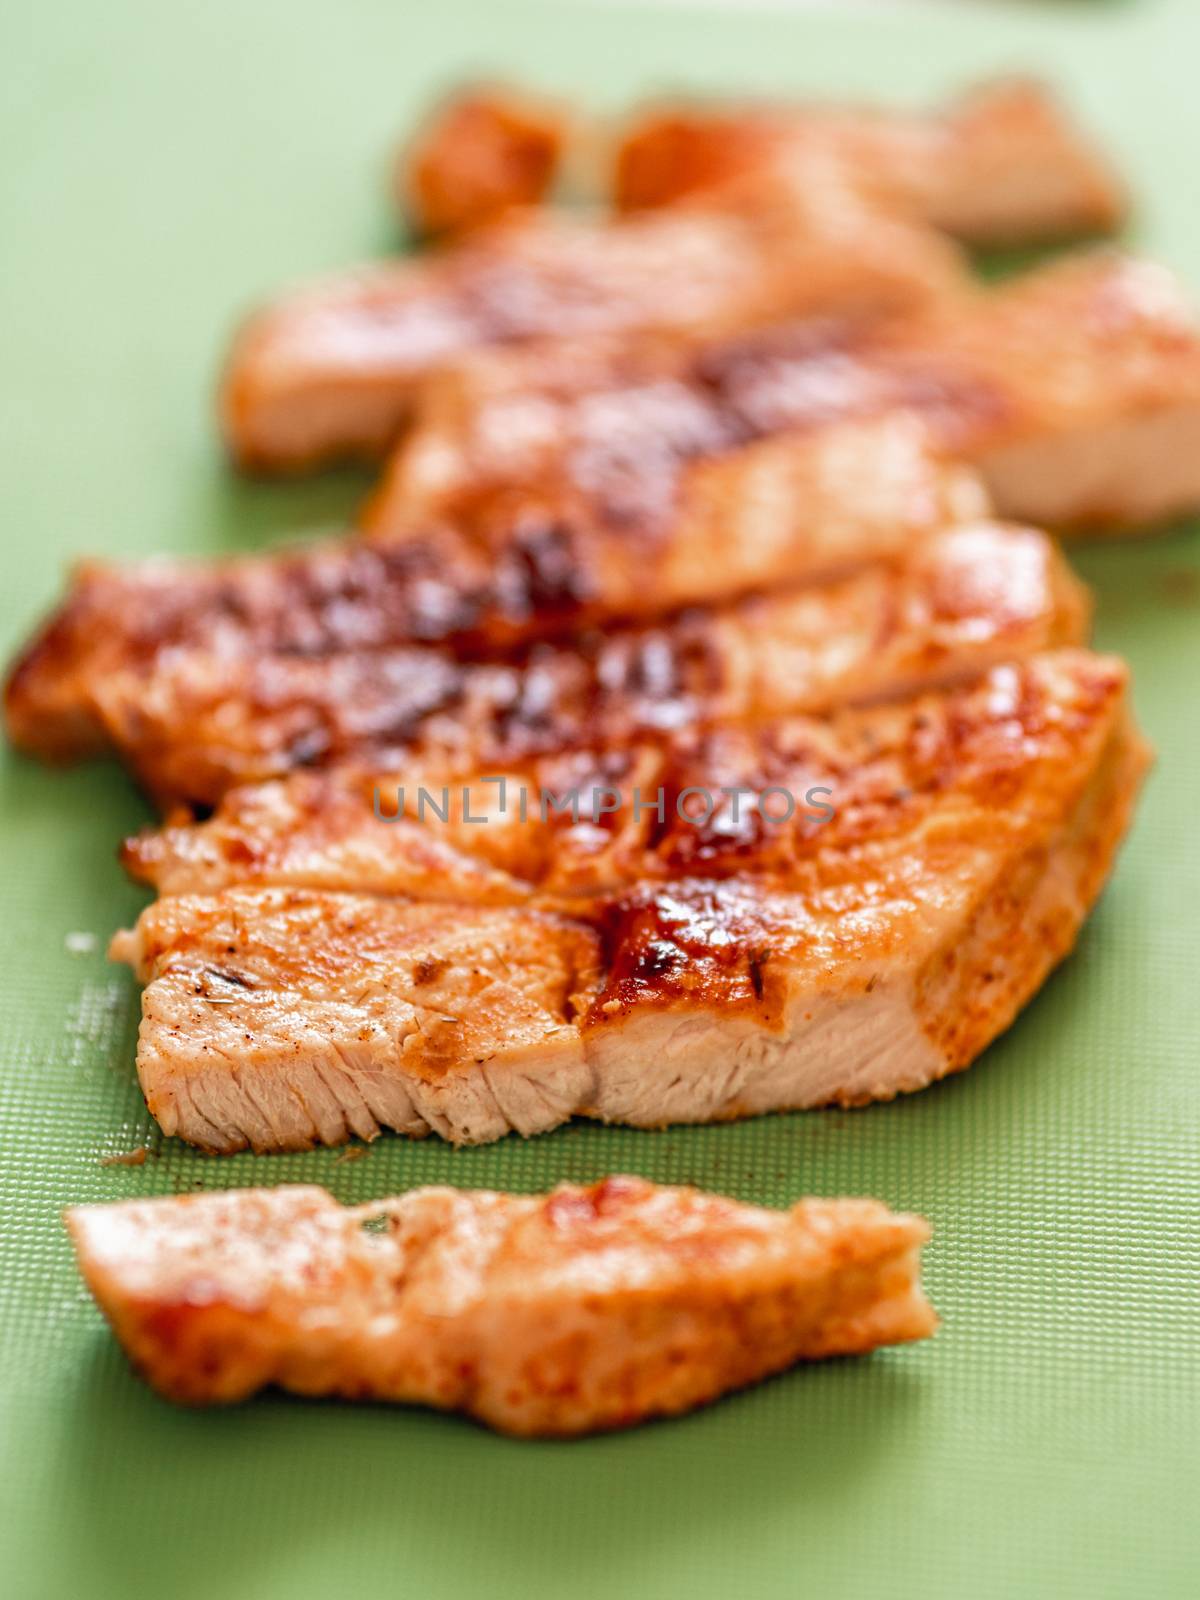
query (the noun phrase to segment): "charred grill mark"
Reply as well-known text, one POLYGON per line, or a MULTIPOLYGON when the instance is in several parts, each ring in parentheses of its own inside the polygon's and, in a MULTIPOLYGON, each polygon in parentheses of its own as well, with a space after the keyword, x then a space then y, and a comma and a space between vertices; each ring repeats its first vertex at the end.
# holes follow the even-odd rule
POLYGON ((565 478, 581 494, 601 526, 619 534, 647 536, 661 533, 676 503, 683 468, 695 459, 716 457, 745 442, 739 421, 718 396, 696 382, 664 376, 627 381, 623 386, 586 397, 576 417, 578 437, 565 461, 565 478))
POLYGON ((684 662, 679 639, 662 629, 653 629, 626 637, 607 640, 602 645, 596 658, 596 675, 600 685, 615 696, 645 696, 659 701, 677 697, 684 688, 684 662))
POLYGON ((206 975, 223 984, 237 987, 246 990, 254 989, 254 984, 242 974, 226 968, 207 966, 204 970, 206 975))
POLYGON ((725 661, 710 634, 691 617, 672 628, 656 628, 604 642, 594 660, 600 712, 609 721, 624 721, 647 733, 676 733, 704 716, 704 695, 716 695, 725 679, 725 661))
POLYGON ((763 999, 765 990, 764 979, 764 969, 767 956, 767 952, 760 950, 751 950, 747 956, 747 967, 752 989, 756 998, 760 1003, 763 999))
POLYGON ((399 608, 391 637, 398 641, 432 645, 467 642, 480 635, 495 604, 495 590, 484 583, 468 581, 454 573, 452 559, 448 564, 445 552, 431 551, 428 570, 410 570, 402 581, 403 606, 399 608))
POLYGON ((405 629, 397 633, 400 640, 431 645, 465 642, 478 636, 485 616, 490 595, 476 590, 464 593, 452 582, 430 578, 412 587, 405 629))
POLYGON ((661 869, 671 876, 725 877, 739 873, 752 865, 761 870, 786 863, 820 828, 807 811, 804 795, 816 783, 833 784, 828 764, 806 747, 783 752, 775 750, 765 729, 755 741, 750 762, 746 752, 722 751, 721 740, 702 735, 677 751, 663 776, 665 819, 654 827, 649 842, 661 869), (764 815, 760 797, 773 786, 793 797, 790 816, 764 815))
POLYGON ((944 448, 952 451, 994 429, 999 430, 1013 418, 1013 401, 998 386, 967 370, 958 370, 949 362, 939 363, 928 357, 904 357, 887 374, 889 381, 884 391, 884 403, 878 409, 901 407, 918 412, 928 424, 944 448))
POLYGON ((693 381, 710 393, 726 418, 729 435, 739 447, 783 432, 866 412, 872 406, 873 372, 863 358, 866 329, 845 319, 815 319, 713 345, 701 353, 692 366, 693 381))
POLYGON ((568 748, 585 738, 588 716, 595 702, 586 663, 572 659, 549 647, 535 647, 521 667, 514 669, 489 707, 496 752, 513 759, 559 748, 568 748))
POLYGON ((566 461, 566 476, 604 528, 647 535, 663 528, 677 503, 683 472, 695 460, 716 458, 780 433, 873 413, 904 403, 949 409, 955 397, 949 378, 938 388, 930 371, 905 383, 872 356, 865 327, 846 320, 813 320, 707 346, 672 379, 629 375, 623 385, 588 398, 581 410, 578 441, 566 461))
POLYGON ((587 572, 577 531, 563 517, 543 520, 531 518, 515 526, 497 561, 493 609, 508 623, 527 623, 536 617, 560 618, 582 613, 595 598, 595 590, 587 572))
POLYGON ((691 368, 691 381, 712 395, 734 448, 785 432, 810 428, 839 420, 862 419, 900 408, 919 411, 948 449, 1006 423, 1012 417, 1013 401, 996 385, 953 359, 891 349, 874 338, 870 323, 830 319, 797 324, 710 346, 697 357, 691 368))
POLYGON ((389 582, 381 554, 364 543, 340 548, 319 547, 285 558, 256 598, 248 586, 244 593, 233 581, 225 581, 218 599, 219 613, 262 647, 284 656, 319 657, 348 648, 371 648, 385 641, 395 584, 389 582))
POLYGON ((641 736, 651 738, 674 736, 705 716, 704 696, 717 693, 724 680, 724 657, 714 641, 699 629, 657 629, 580 641, 575 650, 536 644, 516 659, 506 680, 500 681, 489 708, 501 752, 516 755, 571 748, 584 742, 641 736))
POLYGON ((519 523, 520 507, 500 516, 499 558, 484 549, 472 553, 452 530, 436 530, 389 544, 348 541, 344 548, 299 557, 282 569, 277 591, 255 631, 253 616, 246 619, 256 646, 286 655, 322 656, 349 650, 379 649, 411 642, 430 644, 487 635, 488 627, 526 625, 545 612, 549 623, 559 614, 573 616, 593 598, 573 530, 562 521, 519 523))
POLYGON ((433 531, 388 545, 351 544, 343 566, 331 573, 330 584, 299 588, 294 613, 311 632, 305 653, 324 653, 349 648, 377 648, 409 641, 436 642, 476 628, 488 597, 447 567, 446 541, 433 531))
POLYGON ((121 665, 152 667, 167 651, 213 653, 222 660, 300 662, 444 643, 469 656, 472 644, 493 653, 535 634, 564 633, 579 623, 595 597, 577 533, 563 518, 541 522, 516 508, 501 508, 500 520, 480 549, 472 549, 468 529, 434 529, 391 543, 350 540, 292 551, 267 563, 255 559, 215 573, 182 569, 165 576, 152 568, 127 574, 96 569, 17 666, 27 680, 37 674, 64 676, 77 656, 85 670, 110 635, 121 665))
POLYGON ((446 656, 431 652, 406 652, 373 663, 368 657, 362 684, 353 691, 362 703, 335 701, 330 710, 339 727, 339 753, 385 753, 404 750, 417 740, 425 723, 440 715, 457 711, 466 702, 470 673, 446 656))
POLYGON ((744 869, 747 864, 763 857, 770 826, 756 809, 749 809, 749 797, 745 796, 735 823, 732 819, 732 799, 726 797, 708 820, 700 820, 667 830, 659 845, 660 858, 670 873, 684 874, 698 870, 723 876, 744 869))
POLYGON ((252 621, 252 615, 243 597, 232 582, 226 580, 219 585, 213 597, 213 610, 219 617, 240 625, 246 625, 252 621))
POLYGON ((675 945, 664 939, 651 939, 637 950, 630 963, 630 976, 636 981, 647 981, 663 977, 677 967, 683 958, 683 953, 675 945))

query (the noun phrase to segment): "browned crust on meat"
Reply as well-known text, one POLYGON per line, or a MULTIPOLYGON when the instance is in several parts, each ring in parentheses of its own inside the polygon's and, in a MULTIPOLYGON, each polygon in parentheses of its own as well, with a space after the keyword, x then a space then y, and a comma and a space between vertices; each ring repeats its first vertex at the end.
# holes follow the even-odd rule
MULTIPOLYGON (((1065 655, 994 673, 983 686, 887 713, 844 716, 822 752, 817 736, 785 729, 756 769, 738 773, 748 789, 775 787, 795 796, 799 783, 816 779, 821 801, 802 805, 788 825, 775 825, 750 812, 739 831, 729 827, 729 804, 702 828, 674 821, 651 845, 650 860, 638 861, 633 890, 606 901, 601 913, 608 976, 588 1019, 603 1026, 634 1008, 699 1000, 724 1012, 744 1008, 774 1029, 783 1023, 783 994, 773 982, 772 957, 803 947, 811 936, 810 910, 821 903, 838 907, 838 961, 850 966, 868 950, 882 962, 897 952, 875 945, 878 898, 905 877, 905 858, 926 848, 926 832, 933 829, 947 872, 993 837, 1003 839, 1001 877, 982 886, 979 924, 936 955, 920 981, 927 1032, 958 1066, 973 1059, 1068 952, 1125 836, 1149 753, 1124 707, 1128 671, 1114 658, 1065 655), (762 891, 764 883, 788 891, 777 900, 762 891), (820 758, 837 740, 841 761, 820 758), (825 802, 837 809, 830 821, 819 812, 825 802), (793 744, 783 763, 776 752, 793 744)), ((720 763, 701 757, 696 775, 720 763)))
POLYGON ((420 657, 419 649, 435 643, 459 654, 501 654, 600 623, 642 620, 759 588, 812 581, 902 554, 983 501, 977 486, 939 459, 913 425, 902 420, 876 427, 852 428, 778 453, 779 461, 748 461, 749 482, 737 473, 698 483, 666 527, 647 511, 628 524, 597 518, 572 498, 530 492, 487 501, 474 513, 412 529, 398 540, 328 541, 275 554, 204 564, 157 560, 122 569, 92 564, 81 569, 65 603, 19 657, 7 681, 5 707, 10 736, 25 749, 57 758, 94 751, 107 736, 118 744, 151 740, 158 706, 179 729, 184 706, 169 706, 171 674, 193 681, 258 677, 263 716, 279 715, 280 699, 302 695, 306 678, 329 682, 307 714, 297 710, 281 736, 325 760, 322 705, 348 674, 370 675, 385 650, 378 678, 407 686, 389 720, 395 725, 455 697, 449 658, 420 657), (740 528, 742 490, 756 491, 740 528))
MULTIPOLYGON (((926 540, 897 567, 885 565, 821 587, 681 616, 663 627, 618 632, 568 648, 540 646, 503 664, 454 661, 445 651, 378 643, 404 628, 403 608, 387 584, 387 565, 363 560, 359 586, 332 583, 309 600, 293 582, 260 585, 272 602, 229 623, 219 604, 179 609, 178 629, 160 607, 157 625, 170 644, 143 646, 101 626, 83 588, 54 627, 62 633, 75 618, 79 643, 74 657, 35 646, 10 681, 9 732, 27 748, 41 750, 60 728, 55 754, 67 753, 66 726, 54 717, 70 691, 151 792, 161 800, 212 804, 229 786, 341 762, 406 763, 455 760, 460 770, 601 742, 611 746, 696 723, 745 720, 879 698, 969 676, 998 660, 1082 639, 1087 626, 1087 597, 1047 539, 1028 531, 977 525, 926 540)), ((313 567, 327 575, 354 570, 322 556, 313 567)))
MULTIPOLYGON (((167 563, 121 575, 86 568, 66 606, 19 660, 6 693, 9 727, 18 743, 57 758, 101 743, 98 691, 122 706, 121 668, 155 676, 155 662, 180 644, 261 658, 285 699, 310 657, 438 640, 459 651, 511 650, 541 637, 711 599, 716 583, 734 589, 813 580, 844 564, 886 556, 933 526, 962 514, 964 483, 913 454, 913 421, 892 415, 895 406, 917 410, 944 448, 976 458, 1000 496, 1088 527, 1159 518, 1188 505, 1200 491, 1190 441, 1200 425, 1200 350, 1191 313, 1169 277, 1144 264, 1102 254, 1063 263, 995 294, 984 311, 948 311, 911 329, 815 335, 813 327, 715 343, 683 369, 667 366, 651 386, 667 413, 641 436, 609 438, 606 424, 560 422, 573 447, 535 470, 536 493, 497 483, 495 463, 446 422, 461 460, 442 501, 419 466, 431 441, 417 442, 372 512, 372 547, 346 546, 188 573, 167 563), (891 419, 847 426, 845 418, 879 411, 891 419)), ((585 418, 597 393, 617 413, 650 382, 644 369, 631 381, 617 362, 610 387, 567 396, 585 418)), ((323 761, 322 715, 314 711, 287 732, 299 755, 323 761)), ((544 353, 528 369, 538 395, 562 386, 557 363, 544 353)), ((477 425, 505 387, 488 377, 474 414, 469 383, 463 405, 477 425)))
MULTIPOLYGON (((805 853, 855 839, 860 830, 911 826, 920 808, 935 802, 947 782, 969 783, 973 763, 997 760, 984 740, 989 724, 986 687, 823 720, 757 721, 749 727, 689 725, 689 719, 663 718, 660 739, 647 741, 648 727, 621 726, 608 749, 593 742, 605 723, 601 710, 560 731, 549 754, 537 755, 535 738, 518 735, 507 748, 491 747, 489 768, 470 763, 470 750, 388 772, 370 766, 296 775, 284 783, 233 789, 207 823, 170 825, 126 840, 122 858, 131 874, 167 893, 209 891, 242 882, 453 898, 465 892, 486 902, 522 901, 535 892, 563 895, 601 893, 614 881, 687 875, 724 876, 747 870, 792 873, 805 853), (733 799, 772 789, 792 798, 797 813, 790 828, 770 828, 750 803, 733 799), (691 790, 713 805, 705 825, 678 817, 678 797, 691 790), (566 804, 553 811, 543 797, 579 797, 576 815, 566 804), (824 813, 835 796, 837 817, 824 813)), ((1039 737, 1035 693, 1022 712, 1029 737, 1039 737)))

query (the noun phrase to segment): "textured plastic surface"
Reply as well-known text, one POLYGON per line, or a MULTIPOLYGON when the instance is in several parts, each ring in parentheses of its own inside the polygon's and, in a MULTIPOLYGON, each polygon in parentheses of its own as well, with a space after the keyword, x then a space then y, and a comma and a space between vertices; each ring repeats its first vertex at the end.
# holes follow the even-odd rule
MULTIPOLYGON (((384 1138, 363 1158, 206 1159, 154 1136, 134 1081, 135 986, 102 956, 106 938, 140 903, 113 861, 114 842, 145 813, 119 772, 102 766, 55 774, 7 754, 3 763, 0 1265, 0 1586, 22 1600, 154 1592, 244 1600, 354 1593, 526 1600, 545 1594, 717 1597, 1179 1597, 1198 1593, 1197 1216, 1200 862, 1194 813, 1200 786, 1200 529, 1154 542, 1080 551, 1078 564, 1100 590, 1099 639, 1135 662, 1139 708, 1161 754, 1133 839, 1077 954, 1009 1034, 966 1076, 889 1107, 654 1135, 581 1127, 471 1153, 384 1138), (432 1181, 533 1189, 618 1168, 780 1204, 802 1193, 872 1193, 934 1220, 927 1278, 946 1325, 928 1345, 796 1373, 681 1422, 572 1446, 514 1444, 433 1414, 265 1399, 225 1415, 173 1411, 132 1378, 75 1275, 58 1215, 67 1203, 242 1183, 318 1180, 349 1201, 432 1181), (147 1141, 152 1155, 139 1169, 100 1164, 147 1141), (68 935, 94 934, 93 953, 70 953, 68 935)), ((389 140, 450 77, 491 67, 608 105, 664 83, 923 98, 993 70, 1032 65, 1057 80, 1122 158, 1141 199, 1137 237, 1200 286, 1194 8, 1141 3, 998 10, 983 6, 747 13, 413 6, 354 0, 319 8, 277 0, 84 4, 5 8, 1 140, 5 641, 15 646, 75 555, 244 548, 337 522, 367 483, 347 475, 287 486, 237 482, 224 471, 208 403, 215 362, 237 311, 281 282, 394 247, 383 186, 389 140)))

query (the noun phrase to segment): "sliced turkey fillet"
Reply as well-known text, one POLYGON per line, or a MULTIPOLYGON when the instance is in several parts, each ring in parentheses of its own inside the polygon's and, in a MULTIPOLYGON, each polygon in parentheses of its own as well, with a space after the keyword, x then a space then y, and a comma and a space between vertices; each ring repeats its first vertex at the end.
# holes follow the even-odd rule
POLYGON ((687 507, 699 483, 707 499, 719 484, 749 485, 770 441, 817 434, 852 419, 915 412, 941 449, 981 471, 1000 514, 1069 532, 1147 526, 1200 505, 1200 333, 1190 300, 1168 271, 1109 250, 1091 250, 907 319, 856 325, 835 319, 785 324, 683 348, 617 340, 570 342, 483 354, 448 371, 428 386, 416 426, 394 455, 364 518, 368 532, 386 542, 429 520, 467 515, 485 485, 494 505, 505 485, 564 484, 580 518, 645 517, 662 507, 687 507))
POLYGON ((939 458, 912 419, 896 418, 833 429, 804 442, 769 441, 730 464, 714 463, 689 486, 674 515, 623 522, 577 518, 532 487, 519 506, 503 495, 459 519, 429 522, 397 541, 337 540, 266 555, 201 563, 155 560, 120 568, 91 563, 80 570, 64 603, 31 640, 10 672, 4 697, 9 734, 21 747, 54 760, 139 741, 140 718, 152 729, 159 712, 176 721, 172 685, 257 681, 264 708, 309 676, 327 685, 310 712, 293 713, 287 728, 300 760, 327 701, 348 675, 377 675, 381 689, 368 696, 371 717, 390 693, 394 725, 456 688, 450 662, 422 658, 419 647, 439 643, 460 653, 493 655, 595 625, 651 619, 756 590, 813 582, 906 556, 936 532, 984 512, 987 500, 971 475, 939 458))
POLYGON ((900 695, 969 677, 995 662, 1082 639, 1089 614, 1085 594, 1048 538, 1030 531, 977 524, 927 540, 902 564, 877 566, 833 583, 683 616, 659 627, 604 634, 571 647, 542 646, 510 663, 461 663, 435 651, 408 648, 222 660, 204 652, 166 656, 149 683, 139 671, 114 672, 101 680, 93 699, 111 742, 148 791, 162 800, 212 804, 232 786, 345 763, 482 770, 577 747, 659 738, 691 725, 750 720, 900 695))
POLYGON ((912 710, 775 724, 766 719, 836 703, 900 700, 928 687, 976 678, 994 664, 1079 640, 1087 614, 1078 588, 1043 535, 979 527, 946 534, 932 563, 917 563, 905 588, 881 572, 793 599, 759 601, 670 635, 657 633, 624 654, 617 639, 606 641, 581 693, 572 682, 581 658, 567 656, 570 674, 545 659, 537 670, 547 676, 518 695, 531 718, 486 716, 456 739, 427 737, 397 766, 359 761, 229 789, 209 819, 151 829, 126 842, 122 858, 131 873, 164 893, 198 893, 250 882, 519 904, 535 891, 593 893, 652 868, 641 854, 658 791, 782 784, 798 794, 823 785, 836 791, 842 817, 854 814, 851 797, 919 786, 906 742, 912 710))
POLYGON ((450 839, 472 871, 503 870, 534 905, 489 908, 470 901, 448 872, 434 902, 289 887, 250 887, 161 898, 112 947, 146 983, 137 1067, 149 1107, 164 1129, 211 1150, 289 1149, 392 1129, 474 1143, 551 1128, 577 1114, 643 1127, 890 1097, 965 1066, 1005 1027, 1071 947, 1110 870, 1148 760, 1128 717, 1125 668, 1111 659, 1069 650, 995 670, 976 686, 823 723, 714 734, 712 744, 681 753, 678 778, 723 786, 736 777, 805 794, 812 777, 833 776, 835 820, 823 824, 799 801, 789 821, 723 803, 698 826, 673 809, 638 837, 620 817, 615 849, 591 880, 577 871, 579 839, 559 828, 495 865, 450 839))
POLYGON ((929 1336, 938 1322, 919 1284, 920 1253, 929 1225, 868 1199, 806 1200, 779 1212, 709 1194, 619 1176, 532 1197, 432 1187, 346 1209, 319 1187, 288 1186, 76 1207, 65 1216, 84 1278, 137 1371, 167 1398, 193 1405, 236 1402, 271 1384, 301 1394, 422 1404, 467 1414, 514 1436, 573 1436, 682 1413, 804 1360, 853 1354, 929 1336))
POLYGON ((715 203, 611 221, 587 221, 533 214, 486 228, 436 254, 373 265, 291 292, 250 319, 238 333, 228 359, 220 399, 228 447, 241 464, 259 469, 296 470, 339 457, 380 455, 409 417, 420 382, 440 365, 473 349, 543 337, 657 332, 681 337, 754 326, 779 318, 839 310, 873 317, 960 292, 966 280, 955 249, 934 234, 872 212, 848 196, 763 193, 752 180, 715 203))
POLYGON ((976 244, 1028 243, 1114 228, 1121 220, 1126 204, 1124 190, 1104 158, 1069 119, 1044 86, 1024 78, 981 86, 937 113, 850 106, 693 103, 650 107, 626 129, 615 156, 614 197, 622 211, 663 206, 752 174, 804 185, 815 163, 833 163, 849 185, 904 214, 976 244))

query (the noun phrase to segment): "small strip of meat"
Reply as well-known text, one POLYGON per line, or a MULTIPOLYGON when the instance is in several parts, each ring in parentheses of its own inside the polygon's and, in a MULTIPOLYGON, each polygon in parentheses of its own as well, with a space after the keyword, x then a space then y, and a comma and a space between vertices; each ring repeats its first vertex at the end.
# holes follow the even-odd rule
POLYGON ((510 212, 542 203, 554 183, 563 156, 571 119, 566 107, 548 99, 504 88, 480 86, 459 92, 441 106, 398 157, 394 178, 395 195, 400 208, 420 234, 452 235, 498 221, 510 212))
POLYGON ((586 828, 542 828, 490 862, 485 827, 472 860, 461 828, 444 841, 472 869, 506 873, 528 904, 486 907, 467 886, 426 877, 427 901, 274 886, 165 897, 112 945, 146 985, 138 1052, 139 1081, 162 1128, 212 1151, 294 1149, 392 1129, 474 1143, 550 1129, 576 1115, 646 1127, 892 1097, 966 1066, 1009 1023, 1071 947, 1108 874, 1149 758, 1127 712, 1127 672, 1118 661, 1071 650, 996 669, 976 686, 821 722, 721 734, 677 754, 664 818, 592 829, 590 877, 586 828), (678 794, 690 786, 782 788, 794 799, 790 818, 723 799, 697 823, 680 815, 678 794), (835 818, 823 825, 807 803, 813 778, 830 777, 835 818))
POLYGON ((409 419, 420 382, 445 362, 478 348, 548 337, 655 332, 683 337, 754 327, 784 317, 828 312, 870 315, 904 310, 963 290, 966 280, 954 248, 937 236, 868 212, 849 198, 817 206, 809 199, 737 194, 735 205, 679 208, 606 223, 532 215, 484 229, 434 255, 371 266, 286 295, 241 328, 228 359, 220 403, 225 436, 235 459, 244 466, 273 471, 302 469, 344 456, 378 457, 409 419))
MULTIPOLYGON (((700 738, 697 730, 907 696, 974 678, 999 662, 1082 641, 1088 616, 1084 592, 1048 539, 1030 531, 980 526, 949 532, 898 574, 880 569, 826 588, 683 619, 672 628, 608 638, 589 652, 542 652, 523 671, 485 666, 459 668, 460 699, 452 711, 430 717, 405 754, 389 744, 383 716, 365 740, 346 727, 352 714, 365 719, 380 679, 364 670, 353 692, 320 699, 328 664, 313 667, 303 699, 325 709, 324 736, 340 759, 330 771, 294 771, 283 782, 255 783, 226 792, 210 822, 153 830, 127 842, 122 859, 132 874, 166 893, 203 892, 249 882, 429 895, 431 884, 485 902, 523 899, 526 870, 509 859, 516 842, 544 851, 549 834, 537 826, 537 802, 526 826, 518 827, 515 799, 498 813, 501 776, 514 793, 618 790, 629 813, 634 787, 649 795, 674 763, 668 752, 697 745, 697 782, 714 781, 720 737, 700 738), (427 826, 377 819, 376 806, 390 819, 405 785, 412 811, 422 785, 433 795, 448 788, 453 815, 439 831, 433 806, 422 808, 427 826)), ((201 717, 176 698, 155 752, 128 755, 146 784, 161 793, 228 790, 234 778, 257 780, 286 770, 286 747, 268 743, 271 722, 251 713, 236 733, 235 684, 201 717), (184 728, 188 739, 171 743, 168 730, 184 728)), ((591 881, 612 844, 612 817, 604 830, 578 829, 571 872, 559 858, 556 883, 591 881)), ((829 742, 811 735, 811 783, 829 782, 842 797, 861 760, 857 748, 817 760, 829 742)), ((676 773, 675 790, 694 780, 676 773)))
POLYGON ((710 192, 749 174, 805 183, 814 163, 833 164, 847 184, 889 207, 973 244, 1030 243, 1113 229, 1122 221, 1127 197, 1107 162, 1068 119, 1042 84, 1017 78, 978 88, 938 114, 849 107, 695 104, 653 107, 628 128, 615 155, 615 203, 624 211, 663 206, 710 192))
MULTIPOLYGON (((293 682, 329 663, 316 703, 326 702, 348 674, 378 674, 382 690, 368 696, 377 713, 393 668, 367 660, 372 652, 410 650, 399 675, 420 701, 426 689, 438 701, 449 667, 414 656, 410 647, 438 643, 469 654, 493 654, 596 625, 649 619, 761 588, 805 583, 900 557, 938 531, 979 513, 986 499, 972 477, 938 457, 911 418, 896 418, 824 431, 810 440, 771 442, 731 463, 713 462, 651 518, 596 517, 571 494, 531 490, 514 499, 501 493, 468 515, 414 522, 403 537, 372 542, 340 540, 268 555, 202 564, 155 560, 120 569, 94 563, 81 569, 66 600, 17 659, 5 689, 9 736, 23 748, 53 760, 88 755, 130 737, 135 747, 147 741, 137 727, 178 716, 163 677, 293 682), (132 720, 102 713, 101 704, 127 703, 132 720)), ((393 695, 392 724, 405 708, 393 695)), ((298 751, 308 731, 292 729, 298 751)))
POLYGON ((394 456, 364 519, 369 533, 388 541, 424 519, 461 517, 485 493, 493 503, 515 485, 558 485, 598 524, 616 512, 637 526, 720 482, 750 494, 753 467, 770 441, 814 435, 851 420, 907 412, 920 416, 939 448, 980 471, 1001 515, 1066 532, 1148 527, 1200 505, 1200 338, 1194 308, 1178 283, 1160 267, 1105 250, 1084 252, 922 315, 874 325, 811 321, 708 342, 692 351, 618 341, 561 344, 478 356, 429 385, 418 426, 394 456))
POLYGON ((919 1284, 920 1250, 931 1232, 924 1221, 869 1200, 805 1200, 779 1213, 687 1188, 665 1188, 634 1177, 609 1177, 587 1187, 565 1185, 538 1197, 432 1187, 346 1209, 319 1187, 285 1186, 74 1208, 65 1215, 84 1278, 138 1373, 168 1399, 192 1405, 236 1402, 271 1384, 300 1394, 420 1404, 465 1413, 510 1435, 564 1437, 623 1427, 690 1410, 805 1360, 859 1353, 932 1335, 938 1321, 919 1284))

